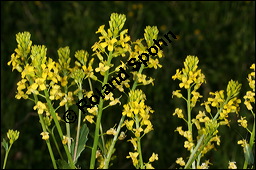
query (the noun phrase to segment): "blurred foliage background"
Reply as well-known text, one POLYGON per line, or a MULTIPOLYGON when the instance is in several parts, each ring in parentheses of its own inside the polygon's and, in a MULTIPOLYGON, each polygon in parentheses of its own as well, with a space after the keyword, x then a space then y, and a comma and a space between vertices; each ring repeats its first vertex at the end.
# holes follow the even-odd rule
MULTIPOLYGON (((172 115, 176 107, 185 108, 185 103, 179 99, 172 99, 172 91, 178 89, 178 82, 172 80, 171 76, 175 74, 175 70, 182 67, 187 55, 195 55, 199 57, 199 66, 206 76, 207 82, 200 91, 205 97, 201 100, 206 100, 209 92, 224 89, 230 79, 237 80, 242 84, 242 90, 239 97, 242 97, 249 88, 246 77, 250 71, 249 68, 255 60, 255 2, 251 1, 237 2, 181 2, 177 1, 169 2, 139 2, 124 2, 120 1, 112 2, 73 2, 69 1, 63 2, 19 1, 15 2, 9 1, 1 1, 1 139, 6 136, 7 129, 16 129, 20 131, 20 136, 13 146, 8 159, 7 168, 52 168, 50 157, 45 143, 40 136, 41 130, 37 114, 33 109, 33 102, 15 99, 17 84, 20 77, 16 71, 12 72, 7 63, 16 46, 15 33, 26 31, 31 32, 33 44, 44 44, 48 49, 46 54, 56 60, 58 47, 70 46, 72 58, 76 50, 85 49, 91 54, 91 47, 98 38, 95 33, 100 25, 108 25, 110 14, 114 12, 125 14, 128 18, 124 27, 129 29, 132 41, 143 37, 144 29, 147 25, 156 26, 160 29, 159 38, 170 30, 178 36, 178 40, 164 48, 165 57, 160 61, 163 67, 155 71, 150 71, 146 74, 155 78, 154 86, 147 86, 142 88, 147 96, 147 102, 155 111, 152 120, 155 129, 142 139, 142 146, 145 162, 153 152, 159 153, 159 160, 152 165, 156 168, 177 168, 176 159, 182 156, 186 158, 189 154, 183 147, 184 139, 174 132, 177 126, 183 125, 182 121, 172 115)), ((244 159, 242 148, 236 144, 239 139, 248 137, 244 129, 236 125, 237 117, 234 113, 231 117, 231 127, 222 127, 220 132, 221 138, 221 145, 217 147, 217 151, 213 150, 204 157, 214 164, 210 168, 227 168, 229 161, 236 161, 238 167, 242 167, 244 159)), ((132 148, 130 143, 118 142, 115 154, 119 157, 114 160, 112 168, 132 168, 131 160, 125 158, 132 148)), ((121 116, 117 115, 121 108, 114 114, 108 114, 103 124, 107 129, 115 124, 114 120, 119 120, 121 116)), ((84 168, 88 167, 84 160, 89 161, 89 154, 84 153, 81 157, 79 163, 84 168)), ((240 115, 245 116, 249 113, 242 104, 240 115)), ((3 161, 4 151, 1 147, 1 165, 3 161)), ((250 123, 252 118, 248 117, 250 123)))

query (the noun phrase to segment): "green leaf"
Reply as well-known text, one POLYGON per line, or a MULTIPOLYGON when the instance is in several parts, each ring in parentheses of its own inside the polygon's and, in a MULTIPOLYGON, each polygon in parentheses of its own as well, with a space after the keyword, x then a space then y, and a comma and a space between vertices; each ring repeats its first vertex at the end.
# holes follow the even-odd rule
MULTIPOLYGON (((78 145, 76 157, 74 161, 76 163, 78 159, 80 156, 80 155, 85 148, 85 145, 88 139, 89 129, 85 123, 81 128, 80 131, 79 139, 78 141, 78 145)), ((71 151, 72 157, 74 156, 74 152, 75 146, 76 141, 72 143, 71 147, 71 151)))
POLYGON ((8 142, 5 142, 7 141, 3 138, 3 139, 2 145, 5 149, 7 153, 8 147, 8 142))
POLYGON ((58 169, 71 169, 70 165, 64 160, 60 159, 59 158, 56 162, 58 166, 58 169))

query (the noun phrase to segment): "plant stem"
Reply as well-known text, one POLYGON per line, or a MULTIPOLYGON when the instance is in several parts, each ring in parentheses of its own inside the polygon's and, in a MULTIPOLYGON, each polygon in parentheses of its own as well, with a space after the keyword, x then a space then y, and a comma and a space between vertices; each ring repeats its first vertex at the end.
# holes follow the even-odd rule
MULTIPOLYGON (((68 139, 70 139, 71 135, 70 137, 70 123, 66 123, 68 122, 64 123, 66 124, 66 131, 68 139)), ((68 147, 70 153, 71 151, 71 140, 68 140, 68 147)), ((66 94, 68 95, 68 90, 67 86, 64 87, 65 93, 66 94)), ((65 107, 65 113, 68 109, 68 105, 66 102, 65 107)), ((65 73, 64 76, 66 75, 65 73)))
MULTIPOLYGON (((140 137, 136 137, 137 139, 138 150, 139 156, 139 164, 141 169, 143 169, 143 163, 142 152, 140 140, 141 138, 140 137)), ((136 125, 136 129, 139 129, 140 125, 139 127, 139 121, 138 114, 135 115, 136 125)))
MULTIPOLYGON (((255 119, 254 117, 254 122, 252 131, 249 143, 249 147, 252 151, 253 148, 253 146, 255 139, 255 119)), ((248 160, 249 159, 245 158, 244 165, 243 164, 243 169, 247 169, 248 164, 248 160)))
POLYGON ((9 152, 11 148, 12 144, 10 144, 10 146, 6 152, 4 160, 3 169, 5 169, 6 164, 9 152))
MULTIPOLYGON (((191 101, 190 103, 191 97, 191 88, 188 88, 187 91, 187 108, 188 120, 187 122, 188 126, 188 130, 191 134, 192 138, 192 142, 193 140, 192 125, 191 118, 191 105, 190 107, 191 101)), ((193 149, 194 151, 193 146, 190 151, 191 155, 193 151, 193 149)), ((193 169, 195 169, 195 162, 193 162, 193 169)))
MULTIPOLYGON (((54 169, 57 169, 56 161, 54 157, 54 155, 52 151, 51 145, 49 140, 50 139, 46 140, 46 142, 50 156, 53 164, 54 169)), ((44 132, 47 132, 44 122, 43 117, 41 114, 39 114, 40 122, 44 132)))
MULTIPOLYGON (((103 107, 104 99, 100 98, 99 107, 97 116, 95 132, 94 137, 93 147, 92 150, 90 164, 90 169, 94 169, 95 165, 96 155, 96 151, 97 151, 99 135, 99 131, 101 120, 103 107)), ((109 75, 109 71, 108 69, 105 73, 104 77, 103 86, 106 84, 107 84, 108 79, 109 75)), ((108 58, 107 65, 110 65, 112 58, 112 52, 110 52, 108 58)))
POLYGON ((107 169, 109 168, 109 164, 111 157, 112 156, 114 147, 116 142, 118 138, 119 132, 120 134, 121 127, 125 118, 125 116, 122 116, 120 120, 119 124, 117 128, 117 132, 113 139, 113 140, 107 154, 106 158, 104 160, 104 165, 103 169, 107 169))
MULTIPOLYGON (((46 97, 47 103, 49 110, 49 111, 53 119, 58 131, 60 138, 61 139, 63 139, 63 133, 61 129, 60 125, 55 112, 54 113, 54 109, 50 101, 48 92, 49 91, 45 90, 44 91, 46 97)), ((70 166, 75 169, 76 168, 73 161, 70 153, 66 144, 63 144, 66 154, 67 155, 70 166)))
POLYGON ((200 152, 204 147, 201 147, 200 151, 199 151, 197 152, 197 151, 199 148, 202 142, 203 142, 204 134, 203 134, 199 140, 196 146, 191 153, 191 154, 187 163, 186 164, 184 169, 188 169, 194 161, 196 159, 197 155, 196 153, 200 153, 200 152))
MULTIPOLYGON (((52 151, 51 145, 49 140, 46 140, 47 147, 51 158, 54 169, 57 169, 56 161, 54 157, 54 155, 52 151)), ((42 126, 43 132, 47 132, 45 123, 44 122, 43 117, 40 113, 39 115, 39 118, 41 126, 42 126)), ((37 95, 33 94, 35 104, 37 104, 38 100, 38 99, 37 95)), ((30 85, 34 84, 33 83, 33 82, 30 77, 28 77, 30 85)))
MULTIPOLYGON (((107 169, 109 168, 109 164, 111 157, 113 153, 113 150, 119 135, 121 128, 122 125, 124 121, 126 116, 122 115, 121 119, 120 120, 119 124, 117 128, 117 132, 113 139, 110 147, 107 154, 106 158, 104 160, 104 165, 103 169, 107 169)), ((135 89, 137 86, 137 78, 134 82, 131 90, 135 90, 135 89)), ((142 66, 140 68, 139 73, 143 73, 142 72, 144 68, 144 64, 142 64, 142 66)), ((128 101, 129 103, 129 98, 128 101)))
MULTIPOLYGON (((79 109, 78 122, 77 131, 76 138, 76 142, 74 152, 73 161, 76 162, 76 156, 78 147, 79 139, 80 130, 81 122, 81 109, 79 109)), ((80 91, 78 96, 79 100, 79 101, 83 98, 82 89, 82 85, 80 82, 79 87, 79 91, 80 91)))

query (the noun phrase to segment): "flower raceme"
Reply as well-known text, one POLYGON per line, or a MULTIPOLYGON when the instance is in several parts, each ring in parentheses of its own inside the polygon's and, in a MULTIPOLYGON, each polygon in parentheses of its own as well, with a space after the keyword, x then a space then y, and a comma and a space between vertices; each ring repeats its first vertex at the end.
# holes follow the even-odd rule
MULTIPOLYGON (((176 116, 181 119, 182 119, 186 122, 188 126, 188 130, 182 130, 181 126, 176 128, 176 130, 180 135, 185 137, 184 147, 191 153, 190 157, 187 163, 184 162, 183 158, 178 158, 176 163, 187 168, 196 168, 193 163, 197 159, 201 159, 206 153, 215 148, 215 144, 220 146, 220 136, 218 136, 218 129, 219 125, 229 125, 229 121, 228 119, 229 113, 234 112, 238 113, 239 109, 239 104, 242 101, 236 97, 238 95, 241 88, 241 84, 236 81, 231 80, 228 83, 226 91, 222 90, 215 92, 210 92, 211 97, 206 101, 200 104, 205 106, 205 111, 199 111, 197 115, 193 118, 191 113, 196 104, 203 96, 197 91, 204 82, 205 84, 205 76, 198 67, 199 61, 197 57, 193 56, 187 56, 184 63, 184 68, 181 70, 177 69, 175 75, 171 78, 180 80, 179 87, 185 89, 187 92, 187 96, 183 95, 181 90, 173 91, 172 95, 185 100, 187 104, 187 111, 186 115, 183 109, 176 108, 172 116, 176 116), (195 132, 193 132, 193 126, 194 124, 198 134, 196 138, 198 142, 196 145, 195 140, 195 132), (212 112, 217 111, 215 115, 212 112)), ((239 122, 243 127, 247 127, 247 123, 242 116, 239 122)), ((207 167, 208 167, 209 162, 201 165, 207 167)), ((200 161, 195 164, 199 165, 200 161)))
MULTIPOLYGON (((100 98, 101 96, 104 100, 106 94, 107 95, 111 92, 116 88, 115 83, 117 86, 120 85, 130 77, 130 75, 126 72, 124 67, 120 67, 118 75, 114 77, 108 81, 108 84, 103 84, 101 92, 99 89, 95 88, 97 95, 93 95, 89 98, 89 102, 86 101, 86 98, 83 98, 76 103, 76 104, 80 110, 84 113, 85 113, 84 108, 91 108, 95 105, 99 104, 100 98), (85 104, 81 105, 79 105, 83 102, 85 104)), ((166 40, 165 42, 162 38, 157 41, 158 40, 153 39, 153 40, 155 44, 154 46, 151 41, 150 43, 147 33, 148 33, 146 30, 145 36, 146 42, 147 40, 148 45, 153 45, 149 48, 148 49, 148 53, 143 53, 138 56, 139 61, 135 58, 130 58, 127 63, 128 65, 132 67, 131 71, 138 71, 143 63, 145 66, 157 68, 157 64, 159 67, 158 60, 154 60, 148 56, 150 55, 154 56, 158 54, 161 56, 161 52, 157 52, 161 50, 164 48, 160 45, 163 44, 167 46, 166 40)), ((109 70, 110 67, 101 63, 99 63, 99 67, 95 69, 96 72, 100 72, 101 75, 104 75, 107 70, 109 70)), ((137 75, 138 77, 138 81, 143 83, 145 85, 153 82, 153 80, 151 79, 147 81, 145 79, 146 76, 138 73, 137 75)), ((109 44, 107 43, 102 43, 100 44, 102 48, 104 48, 108 45, 108 51, 113 51, 113 44, 118 40, 114 39, 113 40, 109 40, 110 42, 113 41, 113 42, 109 44)), ((171 43, 172 42, 168 35, 171 34, 174 39, 177 39, 175 35, 170 31, 168 33, 163 36, 169 41, 167 42, 171 43)), ((100 33, 104 36, 107 36, 107 34, 105 30, 104 31, 104 26, 101 26, 97 32, 95 33, 100 33)), ((127 36, 125 42, 129 40, 127 36)), ((123 37, 123 34, 121 33, 121 37, 123 37)))

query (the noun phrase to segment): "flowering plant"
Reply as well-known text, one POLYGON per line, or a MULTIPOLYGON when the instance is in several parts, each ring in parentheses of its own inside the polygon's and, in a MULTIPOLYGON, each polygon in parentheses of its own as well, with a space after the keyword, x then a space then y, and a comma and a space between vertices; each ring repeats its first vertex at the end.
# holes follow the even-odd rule
MULTIPOLYGON (((163 56, 162 45, 168 46, 164 40, 156 41, 158 34, 157 27, 147 26, 144 31, 144 38, 132 41, 127 29, 123 29, 126 19, 125 15, 113 13, 110 17, 109 27, 103 25, 95 32, 100 35, 98 40, 92 47, 93 55, 84 50, 75 51, 75 61, 70 55, 69 47, 58 48, 58 61, 47 56, 47 48, 43 45, 32 45, 31 34, 27 32, 17 33, 16 38, 18 45, 7 64, 12 66, 12 70, 17 70, 21 75, 21 79, 17 84, 17 92, 15 99, 28 99, 34 102, 33 109, 37 111, 42 131, 38 133, 46 143, 54 169, 61 168, 80 168, 78 160, 83 152, 86 152, 85 147, 89 148, 90 157, 85 159, 89 168, 109 168, 114 157, 117 142, 127 141, 133 148, 125 157, 130 160, 135 168, 148 169, 154 168, 152 163, 158 160, 158 154, 152 151, 152 155, 146 159, 142 153, 143 148, 141 142, 144 136, 154 130, 151 118, 154 111, 146 102, 146 95, 138 86, 153 84, 154 79, 145 74, 146 69, 157 69, 163 66, 158 62, 163 56), (123 108, 121 112, 115 114, 120 120, 109 127, 102 123, 102 120, 112 113, 108 111, 108 107, 119 107, 123 108), (73 123, 66 121, 78 117, 73 123), (88 144, 87 140, 92 140, 93 144, 88 144), (53 152, 53 148, 58 152, 53 152)), ((173 115, 185 121, 186 127, 178 126, 175 131, 185 138, 183 146, 189 153, 188 158, 178 157, 176 163, 185 168, 208 168, 211 163, 204 158, 210 150, 215 149, 220 145, 221 139, 219 132, 221 126, 230 126, 229 117, 231 113, 239 114, 242 101, 239 96, 242 86, 238 81, 229 80, 226 90, 221 90, 209 93, 209 97, 203 102, 199 101, 203 97, 199 89, 207 80, 198 65, 199 61, 198 57, 188 55, 184 63, 184 68, 178 69, 171 79, 179 81, 179 89, 172 92, 172 96, 185 100, 186 108, 175 108, 173 115), (201 109, 194 109, 200 105, 201 109)), ((237 122, 250 133, 249 143, 245 138, 236 142, 243 147, 245 161, 242 168, 254 168, 255 118, 254 106, 255 102, 255 63, 250 68, 254 70, 248 76, 250 90, 245 94, 243 102, 254 118, 252 127, 245 117, 241 116, 237 122)), ((2 144, 6 151, 3 168, 5 168, 8 154, 13 143, 20 136, 18 131, 9 130, 7 134, 9 143, 4 139, 2 144)), ((236 163, 231 161, 227 167, 236 169, 236 163)), ((168 34, 164 36, 170 41, 168 34)), ((175 40, 175 34, 171 34, 175 40)))

